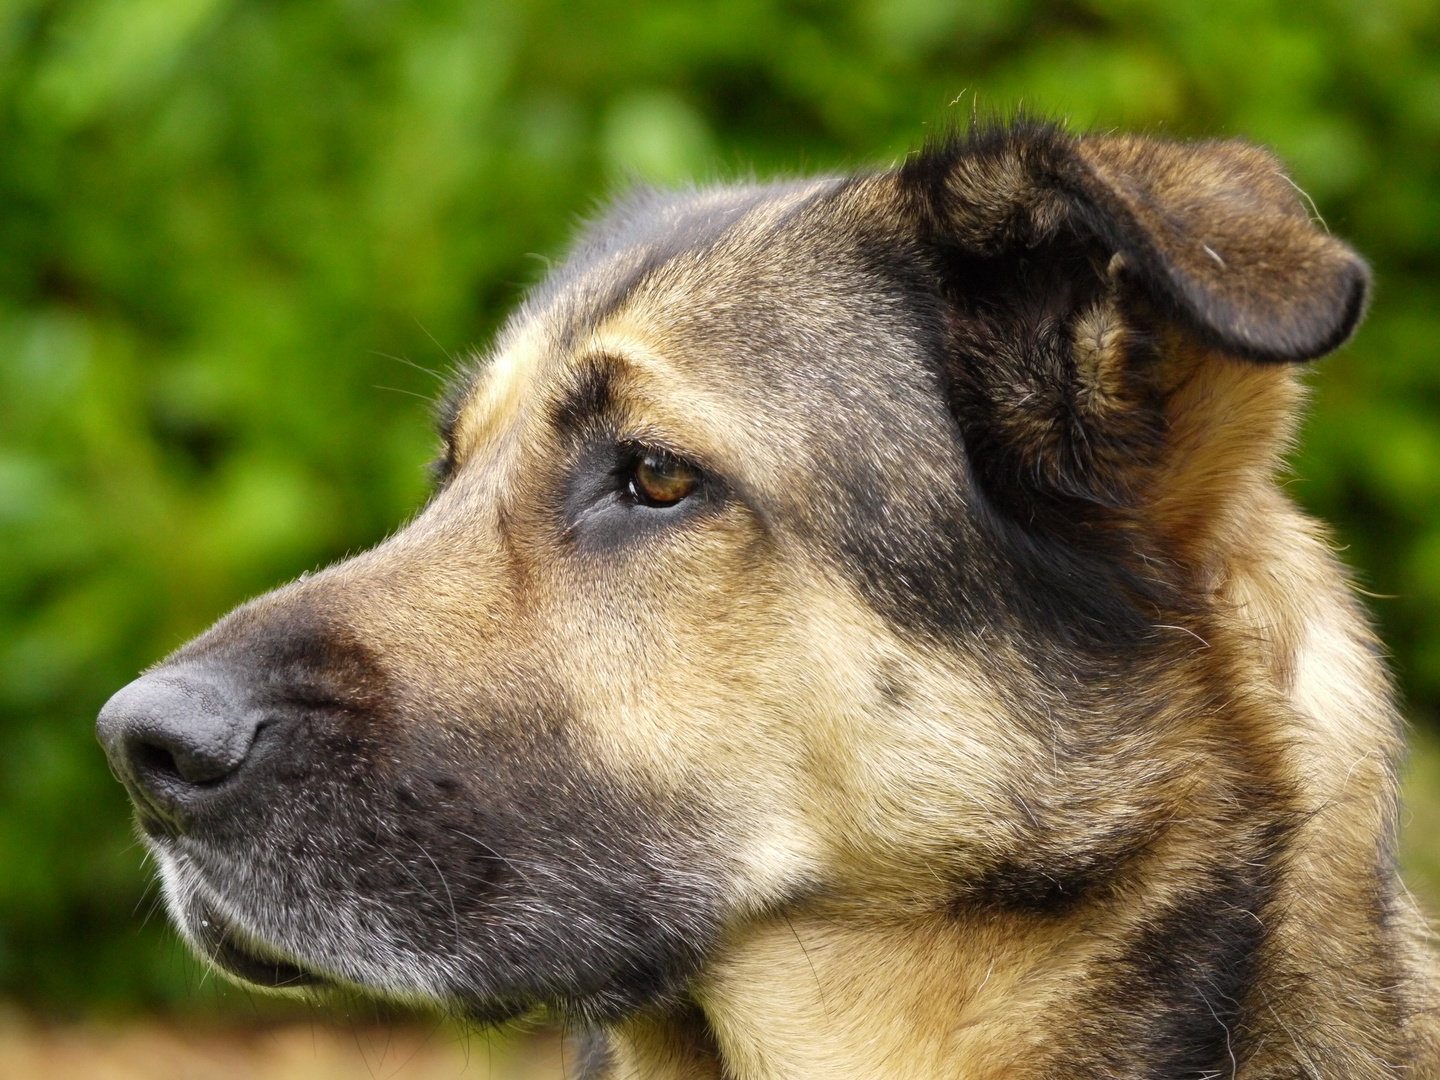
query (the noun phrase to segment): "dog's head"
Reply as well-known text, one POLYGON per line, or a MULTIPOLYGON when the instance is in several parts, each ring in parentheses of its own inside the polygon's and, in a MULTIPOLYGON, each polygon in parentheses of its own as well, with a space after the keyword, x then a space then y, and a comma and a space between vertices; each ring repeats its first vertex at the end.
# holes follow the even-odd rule
POLYGON ((964 903, 1039 910, 1068 902, 1147 842, 1177 768, 1160 767, 1168 713, 1208 691, 1184 673, 1249 503, 1276 464, 1296 392, 1288 365, 1339 346, 1362 315, 1368 272, 1347 248, 1314 228, 1275 159, 1250 145, 1070 137, 1040 125, 980 132, 930 149, 890 173, 630 198, 592 229, 446 400, 438 490, 413 523, 375 549, 248 603, 113 698, 100 716, 100 737, 133 798, 175 917, 192 944, 233 975, 264 985, 351 984, 501 1015, 545 1004, 602 1020, 672 997, 746 921, 804 899, 877 910, 964 903))

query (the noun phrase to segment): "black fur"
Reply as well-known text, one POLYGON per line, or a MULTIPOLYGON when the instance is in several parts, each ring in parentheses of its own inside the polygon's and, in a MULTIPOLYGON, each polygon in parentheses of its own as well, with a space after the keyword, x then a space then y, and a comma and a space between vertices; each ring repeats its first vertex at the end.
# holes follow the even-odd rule
MULTIPOLYGON (((1091 993, 1095 1017, 1105 1017, 1104 1038, 1095 1040, 1106 1075, 1142 1078, 1164 1077, 1176 1080, 1211 1080, 1232 1075, 1248 1056, 1256 1029, 1254 1013, 1267 1005, 1256 997, 1256 981, 1263 969, 1268 920, 1280 916, 1270 903, 1276 885, 1275 862, 1258 865, 1234 865, 1217 870, 1211 880, 1178 900, 1146 926, 1091 993)), ((1280 836, 1259 850, 1272 858, 1279 853, 1280 836)))

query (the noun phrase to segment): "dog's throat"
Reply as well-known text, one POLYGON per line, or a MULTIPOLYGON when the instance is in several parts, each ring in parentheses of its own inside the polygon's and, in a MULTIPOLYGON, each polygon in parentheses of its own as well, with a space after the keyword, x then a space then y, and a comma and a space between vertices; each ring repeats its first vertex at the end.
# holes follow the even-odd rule
POLYGON ((1044 1016, 1087 958, 1079 938, 1061 935, 1037 948, 1033 924, 1024 929, 989 917, 977 923, 942 914, 901 925, 878 926, 794 915, 755 926, 723 952, 694 991, 698 1004, 666 1015, 637 1017, 612 1032, 607 1080, 713 1080, 722 1078, 812 1080, 844 1076, 922 1080, 931 1077, 1018 1077, 1031 1075, 1037 1062, 1033 1038, 1049 1026, 1044 1016))
MULTIPOLYGON (((1104 1075, 1107 1055, 1079 1020, 1097 1008, 1096 989, 1106 984, 1102 974, 1117 962, 1085 914, 1046 919, 1025 913, 953 911, 885 923, 794 914, 753 926, 723 950, 693 989, 703 1015, 692 1008, 671 1016, 636 1019, 613 1032, 609 1080, 828 1080, 835 1077, 863 1077, 867 1080, 1037 1080, 1058 1075, 1104 1075)), ((1110 1060, 1119 1065, 1116 1076, 1171 1075, 1166 1068, 1190 1069, 1173 1055, 1182 1041, 1197 1055, 1225 1055, 1228 1014, 1216 1019, 1201 1002, 1164 1001, 1161 993, 1154 1005, 1170 1015, 1142 1023, 1141 1030, 1161 1034, 1154 1046, 1140 1046, 1130 1030, 1110 1060), (1190 1005, 1203 1014, 1203 1028, 1186 1020, 1190 1005), (1175 1040, 1162 1036, 1173 1020, 1175 1040)))
POLYGON ((1011 1077, 1028 1075, 1034 1052, 1014 1033, 1043 1031, 1052 988, 1070 981, 1086 958, 1080 938, 1067 934, 1058 919, 1051 940, 1038 940, 1033 920, 990 915, 974 919, 940 913, 906 923, 882 925, 793 916, 759 927, 717 963, 700 992, 729 1076, 814 1078, 844 1076, 927 1078, 932 1076, 1011 1077))

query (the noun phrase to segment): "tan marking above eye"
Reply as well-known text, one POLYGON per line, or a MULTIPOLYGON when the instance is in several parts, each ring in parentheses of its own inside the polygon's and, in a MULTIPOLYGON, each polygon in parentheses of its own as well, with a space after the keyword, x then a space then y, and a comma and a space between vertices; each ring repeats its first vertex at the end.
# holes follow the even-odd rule
POLYGON ((630 491, 644 505, 662 507, 674 505, 694 492, 699 484, 700 476, 695 468, 671 454, 656 450, 646 450, 637 461, 630 480, 630 491))

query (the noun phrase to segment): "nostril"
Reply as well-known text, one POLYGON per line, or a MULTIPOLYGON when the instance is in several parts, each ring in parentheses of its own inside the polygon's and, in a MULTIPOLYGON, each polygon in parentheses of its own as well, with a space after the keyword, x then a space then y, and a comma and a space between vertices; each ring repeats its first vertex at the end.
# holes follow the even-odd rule
POLYGON ((130 748, 130 758, 138 775, 172 783, 199 785, 211 784, 222 779, 234 770, 231 763, 175 751, 154 741, 141 741, 130 748))
POLYGON ((167 779, 184 779, 178 767, 173 753, 164 747, 147 742, 138 742, 130 748, 129 757, 135 768, 136 773, 141 776, 152 775, 167 779))
POLYGON ((211 740, 207 742, 198 740, 193 743, 174 740, 172 732, 142 732, 127 749, 130 760, 137 775, 164 781, 196 785, 208 785, 223 779, 236 769, 243 759, 243 753, 237 754, 233 747, 211 740))

